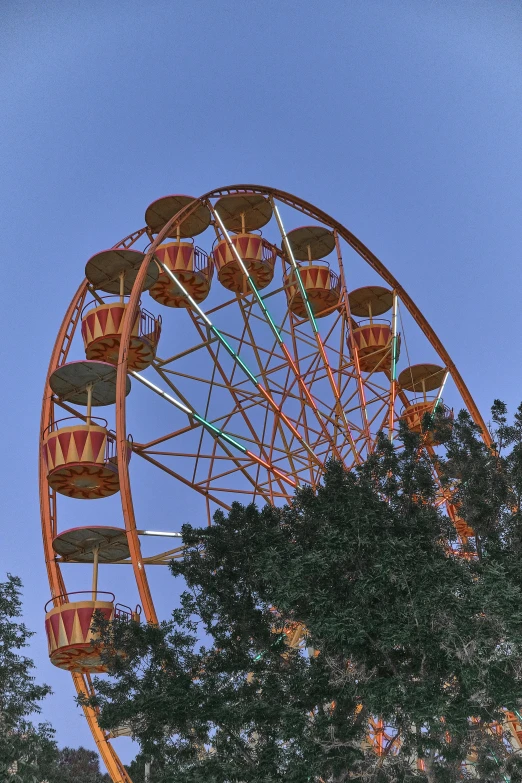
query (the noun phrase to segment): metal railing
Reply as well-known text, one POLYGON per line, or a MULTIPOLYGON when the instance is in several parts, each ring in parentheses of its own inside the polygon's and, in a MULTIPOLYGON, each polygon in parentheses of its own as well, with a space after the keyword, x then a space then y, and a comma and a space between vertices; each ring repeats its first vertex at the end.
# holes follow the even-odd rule
POLYGON ((144 338, 153 343, 157 343, 160 338, 162 319, 160 314, 157 318, 148 311, 140 308, 139 315, 139 329, 138 333, 140 338, 144 338))
MULTIPOLYGON (((45 440, 46 434, 61 429, 58 425, 65 421, 74 420, 78 422, 82 425, 86 425, 86 420, 79 416, 74 415, 72 416, 64 417, 60 419, 54 421, 45 428, 41 437, 45 440)), ((91 416, 91 422, 95 422, 96 426, 100 426, 107 429, 108 423, 106 419, 99 417, 91 416)))
MULTIPOLYGON (((262 261, 268 263, 274 261, 279 251, 277 247, 259 235, 262 243, 262 261)), ((224 242, 228 245, 226 237, 219 238, 219 237, 214 240, 212 247, 213 250, 220 244, 224 242)), ((230 241, 232 242, 237 235, 235 234, 230 234, 230 241)), ((251 231, 247 233, 258 236, 255 231, 251 231)), ((232 262, 236 260, 234 255, 232 262)))
POLYGON ((206 276, 209 281, 212 279, 214 271, 214 266, 208 254, 196 245, 194 248, 194 270, 206 276))
MULTIPOLYGON (((112 430, 107 430, 107 441, 105 462, 110 463, 116 467, 117 467, 117 452, 116 433, 112 430)), ((130 461, 133 449, 133 436, 128 433, 127 440, 127 464, 130 461)))
POLYGON ((267 240, 263 239, 262 242, 262 260, 267 263, 272 263, 274 262, 278 252, 277 247, 268 242, 267 240))
POLYGON ((74 603, 69 600, 70 596, 82 595, 90 597, 88 598, 82 599, 91 601, 106 600, 106 602, 114 603, 115 599, 115 595, 111 592, 107 591, 89 590, 83 590, 81 591, 65 592, 54 597, 48 600, 44 608, 44 612, 48 613, 48 607, 56 601, 60 601, 60 605, 64 605, 70 603, 74 603), (98 599, 99 595, 111 596, 110 600, 102 599, 98 599), (91 597, 95 595, 95 600, 91 597))
POLYGON ((109 463, 117 469, 117 451, 116 434, 108 430, 107 433, 107 437, 105 453, 105 464, 109 463))
POLYGON ((91 309, 95 309, 103 305, 108 304, 119 304, 126 305, 127 303, 121 300, 120 296, 117 294, 112 294, 108 295, 100 296, 99 295, 87 302, 82 309, 81 314, 82 319, 86 312, 91 309))
POLYGON ((120 603, 116 603, 114 609, 114 619, 121 620, 128 622, 135 620, 139 621, 141 614, 142 610, 140 605, 137 605, 134 611, 128 606, 120 603))
POLYGON ((387 325, 391 328, 391 321, 386 319, 378 318, 371 317, 373 318, 366 318, 358 320, 354 318, 357 325, 356 329, 357 328, 361 328, 366 326, 379 325, 387 325))
MULTIPOLYGON (((298 270, 305 270, 308 268, 318 266, 324 266, 328 267, 330 279, 330 288, 324 290, 332 290, 337 292, 340 297, 341 291, 341 282, 338 274, 331 269, 328 261, 322 260, 317 262, 301 261, 303 262, 296 262, 298 270)), ((296 271, 292 268, 285 276, 285 287, 292 285, 298 285, 296 278, 296 271)))
MULTIPOLYGON (((437 401, 437 395, 427 395, 425 396, 417 394, 409 401, 407 405, 402 404, 400 411, 400 417, 415 405, 420 405, 426 402, 426 413, 432 412, 428 406, 433 407, 437 401)), ((437 404, 437 411, 442 411, 445 417, 453 418, 454 414, 453 409, 446 406, 440 397, 437 404)))

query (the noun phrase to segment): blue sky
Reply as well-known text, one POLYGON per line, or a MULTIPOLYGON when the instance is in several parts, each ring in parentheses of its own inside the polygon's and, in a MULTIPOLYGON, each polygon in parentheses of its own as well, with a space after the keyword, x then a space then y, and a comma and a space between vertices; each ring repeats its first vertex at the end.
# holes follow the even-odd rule
MULTIPOLYGON (((422 309, 450 352, 484 414, 495 396, 515 406, 522 397, 519 323, 522 192, 522 6, 508 0, 427 0, 229 1, 191 0, 107 3, 46 0, 43 4, 5 0, 0 11, 0 219, 3 237, 2 382, 3 437, 0 572, 17 572, 25 583, 25 619, 37 633, 33 646, 38 675, 56 689, 43 711, 56 726, 60 743, 93 745, 83 721, 73 704, 70 680, 48 663, 43 627, 43 608, 48 592, 41 550, 36 471, 40 399, 51 348, 65 309, 91 255, 143 225, 144 208, 154 199, 169 192, 199 194, 221 185, 243 182, 270 184, 303 196, 339 219, 383 260, 422 309)), ((165 606, 174 589, 163 581, 165 606)), ((125 759, 132 752, 124 742, 119 746, 125 759)))

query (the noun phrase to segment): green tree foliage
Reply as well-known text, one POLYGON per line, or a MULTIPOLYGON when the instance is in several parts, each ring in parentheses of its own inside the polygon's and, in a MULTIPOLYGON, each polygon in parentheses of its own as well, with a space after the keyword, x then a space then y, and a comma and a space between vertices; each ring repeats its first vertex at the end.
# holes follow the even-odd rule
POLYGON ((101 775, 97 753, 81 747, 77 749, 65 748, 58 750, 54 738, 54 731, 48 723, 35 724, 30 720, 31 716, 40 712, 40 703, 50 692, 49 686, 36 684, 33 675, 34 664, 32 660, 21 654, 32 634, 20 620, 22 612, 21 593, 21 580, 8 574, 7 581, 0 583, 0 783, 110 783, 109 775, 101 775))
POLYGON ((80 746, 79 748, 75 748, 65 747, 59 750, 52 772, 52 776, 48 783, 84 783, 110 783, 110 779, 109 775, 100 773, 99 756, 93 751, 80 746))
POLYGON ((217 513, 213 528, 183 527, 186 558, 170 567, 188 586, 171 621, 156 627, 130 623, 100 624, 113 677, 96 684, 103 727, 129 723, 145 757, 153 759, 151 782, 272 783, 371 781, 448 783, 468 777, 490 783, 522 780, 518 753, 508 753, 507 739, 491 730, 492 724, 503 721, 503 709, 518 710, 522 702, 522 578, 520 574, 522 469, 522 408, 508 425, 505 407, 497 401, 493 409, 494 447, 487 447, 466 412, 438 437, 445 440, 446 456, 427 456, 418 436, 404 429, 400 451, 382 437, 369 461, 348 474, 338 462, 329 463, 321 487, 299 489, 291 506, 281 508, 234 505, 228 515, 217 513), (476 553, 451 548, 456 536, 449 519, 441 511, 441 487, 435 475, 442 476, 444 491, 452 490, 460 513, 477 532, 476 553), (378 757, 365 741, 370 716, 382 718, 388 734, 398 738, 378 757), (308 653, 285 644, 298 623, 305 628, 308 653))
MULTIPOLYGON (((129 765, 125 765, 125 768, 134 783, 149 783, 146 779, 145 762, 144 756, 140 753, 129 765)), ((151 780, 150 775, 150 767, 149 765, 149 780, 151 780)))
POLYGON ((56 751, 52 730, 48 723, 35 724, 29 720, 31 715, 40 712, 40 702, 50 691, 49 686, 36 684, 32 673, 34 665, 32 660, 20 653, 26 646, 32 634, 20 620, 22 611, 21 600, 21 581, 16 577, 8 575, 7 581, 0 583, 0 781, 7 783, 40 783, 51 770, 56 751))

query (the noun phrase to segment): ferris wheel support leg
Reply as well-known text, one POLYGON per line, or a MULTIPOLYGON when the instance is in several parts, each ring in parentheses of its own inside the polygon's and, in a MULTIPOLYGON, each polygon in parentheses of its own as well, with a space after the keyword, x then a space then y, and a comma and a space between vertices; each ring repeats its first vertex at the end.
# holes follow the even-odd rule
MULTIPOLYGON (((83 707, 84 714, 97 747, 113 783, 133 783, 115 753, 111 745, 98 723, 95 710, 89 707, 83 707)), ((82 675, 73 673, 72 676, 75 687, 78 694, 88 694, 90 690, 84 680, 82 675)))

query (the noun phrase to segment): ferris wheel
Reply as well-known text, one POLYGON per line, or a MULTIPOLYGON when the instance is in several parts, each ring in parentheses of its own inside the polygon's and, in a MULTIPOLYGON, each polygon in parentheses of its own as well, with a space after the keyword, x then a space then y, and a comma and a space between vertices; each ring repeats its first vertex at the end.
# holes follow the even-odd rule
MULTIPOLYGON (((290 500, 297 486, 319 484, 326 461, 335 456, 349 469, 365 461, 383 430, 393 442, 401 420, 420 433, 424 415, 439 410, 448 418, 454 414, 442 397, 467 410, 488 438, 483 420, 457 368, 424 316, 387 268, 342 224, 302 199, 271 187, 238 185, 217 189, 197 198, 177 194, 158 199, 145 210, 145 226, 87 261, 84 278, 66 311, 52 353, 44 393, 41 424, 40 487, 44 551, 51 593, 45 618, 51 663, 71 673, 77 692, 93 693, 92 674, 104 672, 99 646, 92 644, 91 622, 97 609, 108 619, 121 617, 157 622, 157 613, 146 570, 181 555, 181 546, 161 547, 151 557, 141 554, 145 536, 177 538, 180 530, 153 531, 135 510, 134 486, 147 493, 147 481, 139 480, 141 464, 163 476, 173 498, 181 487, 199 503, 199 521, 211 523, 215 509, 229 510, 232 501, 282 504, 290 500), (114 593, 98 590, 101 580, 110 587, 112 565, 128 564, 133 575, 136 608, 118 602, 114 593), (96 524, 73 527, 69 501, 58 522, 58 504, 63 499, 96 501, 96 524), (63 564, 92 563, 92 581, 82 592, 67 590, 63 564), (120 493, 121 522, 104 515, 104 499, 120 493), (144 420, 133 414, 133 391, 139 389, 150 413, 144 420), (106 419, 93 414, 93 408, 103 408, 106 419)), ((94 709, 84 708, 87 721, 113 782, 131 782, 115 750, 115 737, 99 728, 94 709)), ((464 544, 473 534, 447 496, 440 494, 464 544)), ((386 736, 378 721, 369 728, 377 753, 386 736)), ((426 432, 422 446, 433 453, 439 444, 426 432)), ((510 716, 515 739, 522 742, 522 727, 510 716)))

